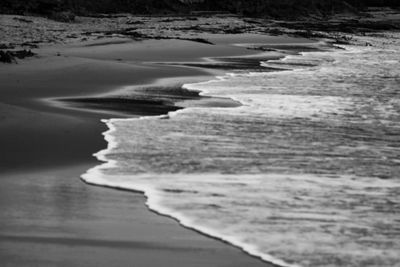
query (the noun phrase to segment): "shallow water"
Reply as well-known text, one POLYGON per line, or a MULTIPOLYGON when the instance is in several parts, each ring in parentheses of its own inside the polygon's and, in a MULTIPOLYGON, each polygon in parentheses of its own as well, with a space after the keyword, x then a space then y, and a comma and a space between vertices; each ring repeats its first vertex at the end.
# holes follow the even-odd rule
POLYGON ((373 47, 347 46, 327 52, 307 52, 261 63, 265 67, 279 68, 284 71, 229 74, 208 82, 184 85, 187 89, 200 90, 206 95, 231 98, 242 103, 242 107, 222 108, 188 108, 165 116, 106 121, 111 130, 105 134, 110 148, 99 153, 97 157, 108 162, 83 174, 83 179, 91 183, 142 191, 146 193, 150 208, 179 220, 183 225, 227 241, 242 248, 249 253, 283 266, 400 266, 400 178, 400 56, 400 39, 392 33, 392 37, 360 37, 359 41, 373 43, 373 47))

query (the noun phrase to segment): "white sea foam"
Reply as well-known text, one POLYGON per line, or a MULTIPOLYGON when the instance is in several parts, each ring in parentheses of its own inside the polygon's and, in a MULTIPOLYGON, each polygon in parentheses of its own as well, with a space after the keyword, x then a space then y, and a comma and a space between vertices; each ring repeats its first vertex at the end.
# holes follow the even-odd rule
POLYGON ((368 42, 380 44, 374 47, 350 47, 330 52, 309 52, 296 56, 292 55, 279 62, 268 62, 263 64, 276 64, 292 70, 275 72, 227 75, 208 82, 184 85, 189 89, 199 90, 205 95, 233 98, 244 105, 236 108, 189 108, 160 117, 145 117, 138 119, 113 119, 106 122, 110 130, 104 134, 109 144, 107 149, 95 155, 106 163, 86 172, 82 178, 89 183, 144 192, 151 209, 177 219, 184 225, 233 244, 253 255, 282 266, 400 266, 400 244, 398 223, 400 219, 400 148, 400 103, 399 99, 400 69, 398 38, 389 44, 382 43, 379 38, 368 37, 368 42))

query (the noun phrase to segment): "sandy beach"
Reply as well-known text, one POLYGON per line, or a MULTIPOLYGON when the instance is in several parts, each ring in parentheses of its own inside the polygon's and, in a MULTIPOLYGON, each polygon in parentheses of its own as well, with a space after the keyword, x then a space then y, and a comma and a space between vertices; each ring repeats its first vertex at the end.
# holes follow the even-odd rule
MULTIPOLYGON (((239 250, 180 227, 177 222, 154 214, 146 209, 142 195, 86 186, 78 177, 97 163, 92 155, 106 146, 101 133, 107 129, 100 119, 114 117, 113 113, 78 110, 50 104, 42 99, 58 97, 87 96, 109 92, 122 86, 144 84, 160 78, 179 76, 198 76, 208 74, 203 71, 178 67, 153 67, 72 56, 64 57, 43 57, 12 66, 1 66, 0 79, 2 83, 1 97, 2 101, 1 144, 3 151, 1 170, 1 253, 0 257, 5 266, 119 266, 163 266, 167 261, 173 266, 264 266, 263 262, 242 254, 239 250)), ((141 107, 141 114, 154 115, 152 103, 141 107)), ((112 46, 107 46, 108 51, 112 52, 112 46)), ((114 52, 120 52, 117 46, 114 52)))
MULTIPOLYGON (((4 266, 166 266, 210 266, 265 266, 269 264, 245 254, 239 249, 183 228, 174 220, 157 215, 146 209, 144 196, 137 194, 87 186, 79 179, 81 174, 98 163, 92 155, 107 146, 101 134, 107 129, 100 119, 164 114, 175 107, 174 102, 183 101, 189 106, 202 99, 197 93, 182 92, 179 86, 186 82, 210 79, 225 70, 199 68, 195 66, 184 67, 184 63, 202 63, 205 57, 248 56, 259 52, 231 45, 248 40, 249 36, 225 36, 215 35, 213 41, 218 45, 212 45, 182 40, 147 40, 138 42, 124 39, 115 39, 75 43, 71 45, 44 46, 37 50, 38 56, 10 65, 0 64, 0 80, 2 85, 0 92, 0 144, 2 151, 0 200, 0 259, 4 266), (107 102, 116 97, 124 99, 124 105, 107 102), (95 105, 81 99, 104 99, 95 105), (75 99, 74 104, 55 99, 75 99), (135 109, 125 107, 136 104, 135 109), (126 95, 135 96, 127 100, 126 95)), ((267 42, 294 41, 289 38, 275 38, 253 35, 253 42, 267 42)), ((229 100, 207 99, 206 105, 228 106, 236 104, 229 100)))
MULTIPOLYGON (((391 267, 397 259, 396 220, 398 184, 389 179, 382 184, 380 179, 396 176, 398 164, 396 128, 380 123, 391 120, 377 120, 386 109, 392 116, 398 116, 397 94, 398 62, 392 60, 391 50, 368 50, 380 37, 384 45, 389 38, 376 36, 378 31, 398 29, 399 13, 378 10, 363 18, 346 14, 333 16, 331 20, 282 21, 225 14, 176 16, 139 16, 121 14, 75 17, 73 22, 62 22, 35 16, 0 15, 0 60, 0 75, 0 265, 7 267, 50 266, 171 267, 220 266, 232 267, 283 266, 293 263, 306 266, 334 266, 352 263, 356 266, 373 266, 375 261, 391 267), (124 124, 127 120, 114 120, 113 126, 104 120, 162 115, 186 108, 182 113, 124 124), (365 177, 379 177, 371 182, 349 178, 348 173, 365 177), (378 127, 363 124, 368 116, 380 122, 378 127), (366 103, 369 87, 371 96, 381 96, 366 103), (121 164, 100 170, 102 166, 117 162, 121 164), (111 141, 113 127, 119 143, 111 141), (376 58, 376 64, 369 69, 370 58, 376 58)), ((393 117, 393 126, 399 120, 393 117)))

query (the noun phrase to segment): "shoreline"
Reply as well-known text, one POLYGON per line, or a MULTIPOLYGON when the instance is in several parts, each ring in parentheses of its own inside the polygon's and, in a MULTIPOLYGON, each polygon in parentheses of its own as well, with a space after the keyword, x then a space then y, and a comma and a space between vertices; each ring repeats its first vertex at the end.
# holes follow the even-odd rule
MULTIPOLYGON (((211 237, 193 229, 180 227, 176 221, 162 216, 154 216, 145 208, 142 194, 131 194, 99 187, 88 187, 79 181, 78 176, 98 162, 90 155, 104 147, 104 141, 100 133, 106 128, 99 119, 119 117, 132 117, 128 112, 118 112, 118 107, 105 108, 105 104, 115 101, 115 96, 124 92, 129 95, 137 89, 133 84, 152 87, 163 79, 184 72, 188 75, 209 76, 214 72, 226 70, 226 65, 213 65, 203 59, 224 53, 227 58, 234 49, 230 46, 227 51, 182 39, 154 40, 140 40, 141 44, 154 44, 149 57, 136 41, 111 41, 107 39, 88 44, 79 43, 69 46, 52 46, 38 50, 46 56, 26 60, 20 65, 0 66, 0 80, 7 80, 6 89, 0 90, 0 97, 8 101, 0 104, 1 118, 0 137, 4 150, 9 152, 0 169, 3 186, 0 191, 1 205, 0 259, 12 266, 30 266, 34 259, 39 266, 81 266, 97 266, 106 264, 112 266, 125 266, 134 262, 147 266, 162 266, 167 261, 175 261, 172 266, 212 266, 216 265, 241 266, 265 266, 269 264, 249 255, 240 249, 225 245, 223 240, 211 237), (49 105, 44 101, 61 98, 87 99, 101 105, 97 108, 90 107, 84 100, 81 107, 64 106, 54 101, 49 105), (201 62, 192 57, 200 45, 206 54, 201 62), (56 253, 46 255, 39 254, 44 248, 56 253), (182 55, 179 64, 170 61, 178 55, 182 55), (169 44, 170 55, 159 44, 169 44), (135 222, 131 216, 140 217, 141 223, 135 222), (118 231, 121 218, 126 221, 118 231), (179 45, 189 48, 184 50, 179 45)), ((147 109, 154 112, 154 104, 165 104, 164 97, 158 102, 136 99, 128 104, 143 102, 147 109)), ((226 41, 219 35, 212 42, 226 42, 224 48, 233 37, 226 41)), ((260 47, 259 51, 270 51, 271 46, 260 47)), ((189 108, 198 99, 189 99, 189 108)), ((110 106, 120 106, 120 99, 110 106)), ((242 55, 252 52, 246 51, 242 55)))
POLYGON ((8 153, 0 168, 1 172, 17 170, 21 167, 36 169, 41 166, 51 166, 55 163, 64 165, 68 161, 74 164, 87 160, 95 162, 90 155, 104 147, 105 143, 100 133, 107 129, 99 120, 116 116, 111 112, 95 112, 89 109, 76 110, 46 103, 41 99, 71 97, 71 96, 80 97, 106 93, 127 85, 151 83, 154 79, 171 76, 188 76, 205 75, 205 72, 190 70, 182 71, 181 68, 169 68, 155 66, 151 68, 111 62, 72 57, 45 56, 40 58, 28 60, 22 64, 14 65, 0 65, 0 77, 4 86, 0 93, 2 101, 0 105, 3 115, 1 128, 2 146, 8 153), (68 139, 73 148, 63 146, 68 139), (82 139, 90 142, 78 143, 82 139), (56 138, 45 138, 49 135, 56 138), (53 125, 47 125, 51 121, 53 125))
POLYGON ((128 266, 135 263, 141 266, 164 266, 166 261, 175 266, 217 266, 221 265, 234 266, 266 266, 265 263, 243 254, 240 250, 209 238, 182 227, 173 220, 149 211, 145 205, 143 195, 97 187, 87 186, 77 178, 89 165, 78 166, 30 173, 30 177, 36 181, 24 182, 24 174, 8 176, 6 182, 3 176, 2 198, 8 196, 3 190, 12 189, 21 189, 12 196, 18 200, 2 210, 1 217, 2 230, 0 234, 0 257, 7 266, 118 266, 128 266), (30 216, 30 222, 27 226, 19 220, 2 216, 16 208, 23 213, 37 206, 38 200, 43 206, 46 202, 48 207, 54 206, 53 201, 61 207, 41 210, 30 216), (21 187, 33 187, 38 195, 34 203, 25 203, 22 211, 18 203, 32 197, 21 187), (63 183, 56 180, 64 176, 63 183), (58 218, 61 214, 63 218, 61 222, 58 218), (44 250, 50 253, 40 253, 44 250), (40 185, 34 182, 40 181, 40 185), (70 177, 75 179, 64 179, 70 177))
MULTIPOLYGON (((111 124, 112 120, 127 120, 148 119, 160 117, 168 119, 170 115, 180 111, 178 110, 171 110, 165 114, 140 116, 136 118, 113 118, 103 121, 109 129, 103 133, 107 142, 108 146, 95 154, 98 160, 103 163, 96 166, 90 169, 85 173, 81 175, 81 180, 90 186, 101 187, 124 192, 129 192, 142 195, 146 200, 146 205, 149 210, 157 215, 171 219, 184 228, 216 241, 233 247, 240 250, 245 254, 255 259, 260 261, 266 266, 298 266, 295 264, 291 264, 284 261, 271 255, 261 255, 253 247, 241 242, 240 240, 229 239, 225 239, 219 236, 209 229, 194 226, 181 215, 174 215, 174 213, 166 210, 157 204, 157 197, 150 198, 150 192, 142 188, 132 188, 128 186, 124 187, 102 178, 100 170, 114 167, 117 163, 113 160, 109 160, 105 157, 105 153, 117 145, 111 134, 115 130, 111 124)), ((294 53, 299 54, 303 52, 314 51, 325 51, 317 47, 319 46, 323 47, 327 44, 311 42, 307 44, 288 46, 290 51, 287 55, 294 53)), ((200 96, 215 98, 219 98, 214 96, 208 96, 207 92, 199 91, 192 91, 186 88, 184 83, 181 87, 190 92, 196 92, 200 96)), ((195 63, 187 67, 197 67, 210 69, 214 69, 212 65, 201 66, 201 63, 195 63)), ((281 71, 284 69, 278 69, 266 67, 260 67, 264 72, 273 71, 281 71)), ((252 55, 258 63, 262 66, 262 61, 257 60, 263 53, 252 55)), ((249 68, 245 72, 250 72, 256 68, 248 63, 249 68)), ((233 102, 237 102, 239 107, 243 104, 233 99, 229 99, 233 102)), ((189 105, 181 109, 196 107, 189 105)), ((232 55, 231 60, 238 59, 232 55)), ((272 57, 263 61, 275 59, 272 57)), ((286 57, 284 55, 278 58, 281 59, 286 57)), ((215 74, 214 79, 220 77, 215 74)), ((224 75, 230 75, 227 71, 224 75)), ((199 82, 208 82, 209 80, 199 82)), ((235 67, 230 70, 235 70, 235 67)))
MULTIPOLYGON (((37 75, 46 77, 46 85, 62 85, 56 90, 49 88, 28 92, 25 103, 21 99, 21 94, 11 95, 9 105, 16 107, 23 105, 40 113, 46 114, 46 120, 53 113, 73 119, 79 118, 83 124, 95 124, 97 127, 84 125, 97 133, 96 139, 102 138, 102 142, 93 143, 94 133, 89 134, 80 140, 90 141, 92 153, 104 148, 105 141, 98 130, 106 126, 99 120, 132 118, 144 116, 161 116, 173 111, 189 107, 203 106, 212 107, 232 107, 242 105, 231 99, 220 99, 208 96, 203 96, 202 92, 191 91, 183 88, 183 84, 204 81, 232 71, 275 71, 279 69, 261 67, 260 62, 306 51, 317 51, 322 44, 312 40, 282 36, 275 37, 263 35, 231 35, 209 34, 206 39, 212 41, 212 45, 180 39, 130 41, 132 40, 117 41, 113 39, 62 46, 50 46, 39 49, 41 57, 34 59, 30 59, 20 65, 7 66, 6 73, 0 73, 0 80, 8 74, 13 78, 13 70, 17 69, 15 77, 22 73, 25 79, 33 83, 32 88, 43 85, 43 81, 37 80, 37 75), (247 45, 238 45, 245 40, 247 45), (70 75, 73 81, 64 78, 70 75), (46 62, 47 66, 37 62, 46 62), (32 75, 32 67, 36 68, 32 75)), ((239 251, 238 257, 245 261, 246 266, 276 266, 273 258, 269 261, 252 254, 250 250, 187 225, 183 222, 169 215, 155 210, 147 203, 150 212, 173 221, 175 226, 182 227, 195 235, 200 234, 222 250, 239 251)), ((40 238, 21 237, 0 233, 5 241, 24 244, 40 242, 40 238)), ((70 168, 81 162, 83 157, 94 166, 96 161, 87 154, 68 164, 59 165, 58 169, 70 168)), ((74 245, 74 241, 67 238, 59 238, 59 246, 74 245)), ((56 166, 53 162, 46 166, 30 169, 39 173, 56 166)), ((85 246, 96 246, 96 240, 87 239, 77 242, 85 246)), ((113 247, 124 247, 127 241, 116 241, 113 247)), ((231 260, 217 256, 212 261, 226 261, 230 264, 231 260)), ((126 190, 122 190, 136 193, 147 199, 145 192, 126 190)), ((110 186, 97 185, 96 187, 104 187, 121 190, 110 186)), ((14 175, 15 171, 7 171, 6 175, 14 175)), ((71 159, 71 154, 60 160, 71 159)), ((11 82, 8 86, 19 87, 11 82)), ((75 145, 81 142, 68 142, 75 145)), ((83 179, 85 184, 93 185, 83 179)), ((52 243, 44 239, 43 243, 52 243)), ((139 242, 136 248, 141 247, 139 242)))
MULTIPOLYGON (((245 70, 250 71, 269 70, 260 66, 261 59, 267 60, 281 58, 289 52, 297 53, 302 49, 315 49, 316 42, 305 39, 256 35, 208 35, 204 38, 214 43, 212 45, 184 40, 161 40, 125 41, 101 40, 63 46, 48 46, 38 50, 41 57, 27 60, 21 65, 0 66, 0 80, 5 80, 7 89, 0 92, 0 96, 9 101, 0 104, 11 110, 8 115, 14 120, 21 122, 21 118, 31 127, 27 131, 18 124, 11 127, 6 124, 1 127, 9 131, 8 136, 1 132, 2 142, 7 142, 9 147, 2 144, 8 151, 19 150, 14 156, 14 162, 8 163, 9 169, 2 170, 0 176, 13 177, 21 165, 15 163, 15 159, 21 161, 25 171, 20 173, 20 177, 30 176, 32 172, 40 174, 54 168, 53 176, 63 176, 72 174, 76 179, 72 184, 75 188, 84 187, 85 183, 77 184, 78 176, 85 172, 71 172, 75 165, 87 162, 87 166, 101 164, 90 155, 106 147, 107 143, 99 133, 105 132, 106 126, 100 120, 115 118, 126 118, 161 115, 174 110, 198 105, 228 107, 241 104, 232 100, 211 98, 202 96, 201 92, 183 91, 181 84, 214 78, 229 71, 245 70), (36 134, 36 149, 15 143, 15 134, 18 130, 22 136, 36 134), (244 41, 257 44, 267 44, 259 48, 236 45, 244 41), (68 128, 57 132, 58 137, 54 139, 54 127, 58 125, 68 128), (34 153, 21 160, 20 155, 23 150, 34 153), (37 141, 45 136, 43 130, 50 131, 47 140, 37 141), (141 105, 129 110, 129 106, 135 103, 141 105), (28 112, 32 116, 31 110, 36 115, 27 120, 28 112), (38 161, 30 162, 31 168, 25 164, 34 158, 38 161), (21 80, 25 88, 21 89, 21 80), (40 124, 36 125, 38 117, 40 124), (38 167, 44 161, 49 161, 38 167), (25 99, 21 98, 23 92, 25 99), (38 128, 43 128, 36 133, 38 128)), ((209 258, 206 266, 215 266, 217 261, 230 266, 276 266, 257 257, 250 255, 250 251, 202 231, 197 230, 170 216, 156 211, 144 203, 148 196, 140 191, 141 202, 134 206, 160 216, 159 221, 173 221, 167 229, 161 229, 166 235, 176 227, 182 228, 192 246, 200 246, 195 240, 201 237, 207 248, 216 248, 223 253, 209 258), (228 257, 222 255, 227 253, 232 255, 228 257)), ((1 242, 17 245, 16 250, 32 243, 42 247, 51 243, 56 245, 56 250, 63 251, 65 246, 81 246, 90 247, 96 255, 98 247, 122 248, 136 239, 122 240, 123 236, 114 236, 108 247, 106 241, 96 241, 103 231, 110 231, 112 224, 105 228, 96 230, 96 238, 88 237, 80 241, 71 239, 68 232, 81 229, 67 226, 58 227, 55 239, 38 238, 29 234, 13 235, 13 226, 22 224, 13 215, 25 207, 16 207, 10 218, 4 218, 4 213, 0 215, 6 224, 0 235, 4 237, 0 243, 0 247, 9 248, 1 242)), ((202 254, 200 250, 188 256, 188 263, 176 266, 195 266, 202 254)), ((133 244, 132 249, 146 250, 147 240, 144 236, 144 243, 133 244)), ((12 190, 29 191, 34 184, 29 183, 12 190)), ((25 254, 33 260, 40 255, 29 251, 25 254)), ((145 266, 161 266, 156 262, 146 262, 145 266)), ((103 192, 104 194, 118 196, 119 192, 103 192)), ((156 245, 157 250, 170 250, 160 245, 156 245)), ((135 257, 125 255, 126 260, 133 261, 135 257)), ((46 237, 48 230, 42 230, 40 234, 46 237)), ((177 240, 172 243, 180 247, 181 241, 177 240)), ((72 250, 67 252, 75 256, 77 252, 72 250)), ((120 214, 113 220, 117 225, 120 214)), ((7 260, 11 255, 0 255, 7 260)), ((26 220, 33 215, 25 213, 26 220)), ((143 220, 148 220, 149 215, 144 215, 143 220)), ((157 238, 156 243, 166 242, 157 238)), ((177 255, 166 255, 166 259, 177 255)), ((118 206, 118 201, 114 200, 114 205, 118 206)), ((106 208, 105 213, 113 212, 106 208)), ((39 222, 36 227, 46 223, 39 222)), ((83 217, 80 223, 86 223, 83 217)), ((132 230, 138 225, 132 224, 132 230)), ((13 264, 12 258, 8 263, 13 264)))
MULTIPOLYGON (((168 225, 157 229, 157 233, 166 237, 156 237, 153 241, 157 244, 154 250, 138 243, 129 246, 132 251, 118 251, 132 240, 137 240, 135 236, 129 235, 128 241, 123 233, 114 234, 113 226, 119 224, 122 214, 107 219, 107 225, 102 225, 105 219, 98 218, 98 228, 86 225, 95 223, 91 218, 98 209, 94 203, 88 205, 85 195, 95 194, 99 189, 102 193, 95 197, 103 207, 104 217, 114 213, 113 209, 123 204, 117 198, 122 193, 114 190, 88 188, 79 178, 80 173, 99 163, 90 155, 106 146, 101 134, 106 126, 99 120, 116 116, 108 111, 103 113, 91 110, 76 110, 65 107, 48 105, 40 99, 86 96, 119 93, 127 86, 159 83, 161 78, 186 76, 189 81, 198 81, 198 77, 211 77, 210 70, 206 71, 200 68, 165 66, 146 66, 120 62, 69 55, 66 48, 64 57, 48 56, 28 60, 22 64, 0 66, 0 80, 4 81, 6 89, 0 90, 1 98, 7 101, 0 104, 3 113, 1 129, 1 144, 7 153, 7 158, 3 162, 0 176, 2 180, 1 226, 0 258, 10 266, 30 266, 33 262, 43 266, 64 266, 62 262, 67 257, 73 259, 73 266, 79 266, 80 262, 90 262, 86 266, 98 266, 98 262, 83 255, 80 249, 87 251, 106 262, 113 259, 110 266, 125 266, 139 257, 145 266, 162 266, 164 261, 177 259, 175 266, 198 266, 200 261, 205 266, 225 265, 232 266, 268 266, 268 263, 244 253, 239 249, 180 226, 175 220, 157 215, 156 223, 152 224, 149 215, 154 213, 148 210, 144 203, 143 195, 136 194, 141 199, 132 204, 132 208, 143 210, 142 220, 146 221, 142 230, 134 230, 141 226, 134 223, 124 225, 126 231, 140 232, 158 227, 159 223, 168 225), (40 255, 36 248, 47 250, 51 244, 53 255, 40 255), (113 207, 108 209, 105 198, 113 195, 113 207), (83 235, 84 240, 79 241, 74 238, 83 234, 84 229, 90 232, 89 236, 83 235), (87 215, 82 215, 80 205, 86 206, 87 215), (65 200, 74 205, 64 208, 65 200), (139 76, 139 80, 131 75, 132 71, 139 76), (169 249, 169 242, 178 248, 169 249), (183 247, 195 247, 188 252, 183 247), (82 192, 77 196, 71 192, 82 192), (34 211, 42 211, 35 215, 34 211), (205 259, 204 253, 209 254, 205 259), (85 76, 81 75, 85 69, 85 76)), ((114 44, 107 47, 109 53, 120 48, 114 44)), ((254 54, 259 51, 249 51, 239 53, 254 54)), ((148 237, 142 236, 143 242, 148 242, 148 237)), ((205 48, 205 57, 210 52, 205 48)), ((234 51, 243 49, 234 47, 234 51)), ((130 216, 138 216, 134 212, 130 216)))
MULTIPOLYGON (((167 218, 172 220, 182 227, 213 240, 240 250, 244 254, 261 262, 264 266, 279 267, 277 266, 296 267, 295 263, 291 264, 284 261, 271 255, 260 255, 254 248, 243 243, 239 240, 230 239, 225 239, 213 233, 210 229, 193 226, 189 221, 185 220, 184 216, 174 216, 173 212, 165 211, 161 206, 157 204, 157 197, 153 196, 150 200, 149 192, 144 189, 138 188, 123 187, 119 185, 115 185, 111 182, 101 178, 102 175, 99 170, 104 169, 111 168, 116 165, 116 161, 107 159, 105 155, 107 151, 113 148, 116 144, 111 134, 115 130, 111 124, 112 120, 131 120, 164 117, 168 119, 171 113, 179 112, 179 109, 175 110, 171 110, 164 114, 139 116, 132 118, 113 118, 102 120, 107 126, 108 130, 102 133, 108 145, 108 147, 94 154, 101 164, 91 168, 81 175, 81 179, 86 185, 124 192, 139 194, 145 198, 145 204, 149 211, 159 216, 167 218)), ((322 48, 327 44, 311 42, 307 44, 288 46, 291 52, 284 56, 278 57, 281 59, 293 54, 300 54, 303 52, 316 51, 323 52, 322 48), (315 48, 321 45, 321 49, 315 48)), ((259 62, 261 67, 265 72, 272 71, 283 71, 284 69, 265 67, 260 63, 264 62, 258 60, 262 53, 253 55, 255 61, 259 62)), ((212 65, 207 64, 203 67, 201 63, 194 63, 183 66, 220 70, 220 68, 216 68, 212 65)), ((190 92, 194 92, 201 96, 213 98, 219 98, 214 96, 208 96, 207 92, 199 91, 192 91, 186 88, 184 83, 180 88, 184 88, 190 92)), ((199 81, 200 83, 209 81, 221 77, 214 73, 214 76, 210 76, 210 80, 199 81)), ((255 68, 249 63, 249 68, 245 70, 251 73, 255 68)), ((185 105, 180 109, 195 107, 195 105, 185 105)), ((243 104, 233 99, 228 100, 238 103, 238 107, 243 104)), ((185 100, 181 102, 176 102, 182 104, 188 101, 200 101, 198 100, 185 100)), ((238 59, 232 55, 231 60, 238 59)), ((222 77, 229 74, 229 72, 225 72, 222 77)), ((272 57, 265 61, 275 59, 272 57)), ((230 70, 236 70, 235 66, 230 70)), ((229 105, 225 107, 235 107, 229 105)), ((262 47, 261 51, 265 51, 262 47)))
MULTIPOLYGON (((235 244, 234 242, 230 242, 218 237, 218 235, 214 235, 207 230, 207 228, 202 228, 186 222, 184 215, 172 212, 173 210, 165 209, 157 203, 157 196, 150 198, 150 195, 154 192, 145 190, 140 188, 145 188, 147 187, 136 186, 128 183, 124 184, 123 178, 118 185, 118 177, 116 182, 101 178, 101 173, 90 174, 91 171, 95 172, 99 169, 101 169, 101 165, 88 171, 88 173, 82 176, 83 180, 88 184, 103 187, 132 192, 138 192, 144 195, 147 199, 147 205, 154 213, 176 220, 181 225, 186 228, 211 238, 236 247, 240 249, 246 254, 253 255, 254 257, 262 260, 264 258, 251 253, 252 249, 251 245, 247 251, 246 246, 235 244), (100 179, 97 181, 95 176, 100 179)), ((281 262, 279 259, 275 260, 271 255, 271 259, 265 258, 263 261, 274 266, 296 266, 298 265, 281 262)), ((114 160, 108 160, 108 162, 104 156, 108 149, 98 152, 98 158, 105 162, 105 166, 114 164, 114 160)), ((113 128, 109 126, 109 130, 104 135, 109 138, 113 137, 109 134, 113 132, 113 128)), ((107 138, 109 146, 113 147, 113 141, 107 138)), ((202 93, 200 90, 200 96, 202 93)), ((121 120, 120 118, 115 120, 121 120)))

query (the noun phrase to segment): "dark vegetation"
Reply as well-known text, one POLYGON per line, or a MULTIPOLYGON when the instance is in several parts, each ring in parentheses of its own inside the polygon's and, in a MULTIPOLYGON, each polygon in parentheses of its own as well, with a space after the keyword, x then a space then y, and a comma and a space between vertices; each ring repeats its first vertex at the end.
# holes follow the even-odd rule
MULTIPOLYGON (((315 23, 308 21, 297 21, 296 23, 288 21, 277 22, 276 25, 287 28, 298 30, 302 30, 306 29, 312 34, 316 34, 312 31, 334 32, 357 33, 380 31, 400 30, 400 25, 398 22, 382 21, 367 21, 349 20, 347 21, 339 21, 335 22, 327 21, 322 21, 315 23)), ((319 37, 321 36, 303 36, 308 38, 319 37)))
POLYGON ((30 50, 0 50, 0 62, 5 63, 17 63, 16 59, 23 59, 27 57, 31 57, 35 55, 35 53, 34 53, 30 50))
POLYGON ((314 16, 323 17, 343 11, 356 12, 361 11, 369 6, 381 6, 400 7, 400 0, 278 0, 204 0, 197 3, 191 4, 184 0, 79 0, 0 0, 0 13, 21 14, 36 14, 48 16, 61 21, 69 21, 73 19, 73 14, 84 15, 89 15, 103 13, 109 14, 114 13, 155 14, 169 14, 173 13, 186 14, 197 11, 219 11, 232 13, 249 16, 258 16, 276 18, 294 18, 314 16))
POLYGON ((0 12, 22 15, 27 14, 32 14, 49 15, 61 12, 72 12, 79 15, 86 15, 102 13, 119 13, 123 12, 127 13, 148 14, 173 13, 180 12, 185 10, 186 5, 177 0, 0 0, 0 12))
POLYGON ((396 0, 278 0, 246 0, 204 0, 203 4, 199 4, 199 7, 207 10, 222 10, 247 16, 259 16, 283 19, 315 16, 320 17, 324 17, 332 15, 336 13, 345 12, 351 12, 356 13, 363 10, 368 7, 375 6, 381 6, 400 7, 400 1, 396 0))

